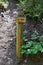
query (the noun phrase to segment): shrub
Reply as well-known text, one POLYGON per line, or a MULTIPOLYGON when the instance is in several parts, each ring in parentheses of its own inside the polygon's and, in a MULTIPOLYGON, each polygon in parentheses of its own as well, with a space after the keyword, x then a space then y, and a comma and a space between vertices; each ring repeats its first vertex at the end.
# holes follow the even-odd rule
POLYGON ((18 8, 23 9, 24 12, 26 16, 33 17, 31 18, 37 17, 41 17, 41 16, 43 12, 43 0, 19 0, 19 3, 17 5, 18 8))
POLYGON ((32 34, 30 39, 27 38, 27 33, 29 32, 25 31, 23 33, 23 45, 21 47, 21 51, 20 51, 22 55, 30 55, 28 54, 32 55, 36 54, 40 52, 41 54, 43 51, 43 35, 38 34, 40 33, 35 32, 32 34))

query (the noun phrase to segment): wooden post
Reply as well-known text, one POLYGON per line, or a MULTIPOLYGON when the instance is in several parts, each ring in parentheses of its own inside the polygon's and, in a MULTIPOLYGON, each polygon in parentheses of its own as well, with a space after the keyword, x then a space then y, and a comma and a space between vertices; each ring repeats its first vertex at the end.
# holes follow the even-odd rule
POLYGON ((23 25, 23 22, 26 22, 26 18, 22 18, 24 17, 20 18, 17 18, 16 20, 17 24, 16 22, 17 27, 16 32, 16 54, 18 58, 21 58, 22 56, 20 52, 20 47, 23 43, 22 38, 23 27, 22 23, 23 25))

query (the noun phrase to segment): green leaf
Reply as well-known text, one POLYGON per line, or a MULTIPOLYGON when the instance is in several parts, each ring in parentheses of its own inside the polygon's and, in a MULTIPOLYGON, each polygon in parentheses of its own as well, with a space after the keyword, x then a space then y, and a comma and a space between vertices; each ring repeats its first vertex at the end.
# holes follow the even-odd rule
POLYGON ((41 50, 41 54, 43 51, 43 47, 41 50))
POLYGON ((27 45, 22 45, 21 47, 22 49, 26 49, 30 47, 27 45))
POLYGON ((26 30, 24 32, 23 30, 23 35, 25 35, 29 32, 26 30))
POLYGON ((35 50, 40 51, 42 48, 41 44, 36 44, 35 46, 34 44, 34 49, 37 49, 35 50))
POLYGON ((43 47, 43 41, 40 41, 40 43, 43 47))
POLYGON ((29 49, 28 48, 26 52, 27 56, 29 54, 31 54, 31 50, 29 49))
POLYGON ((26 54, 26 50, 22 50, 21 53, 22 54, 26 54))
POLYGON ((43 35, 41 36, 40 36, 39 40, 43 42, 43 35))
POLYGON ((28 41, 26 45, 30 47, 32 46, 33 42, 34 41, 28 41))
POLYGON ((29 40, 25 38, 27 37, 23 37, 23 41, 25 41, 25 42, 29 40))
POLYGON ((34 49, 31 49, 31 54, 37 54, 38 50, 34 49))
POLYGON ((40 37, 39 33, 36 32, 31 35, 31 40, 35 40, 39 38, 40 37))

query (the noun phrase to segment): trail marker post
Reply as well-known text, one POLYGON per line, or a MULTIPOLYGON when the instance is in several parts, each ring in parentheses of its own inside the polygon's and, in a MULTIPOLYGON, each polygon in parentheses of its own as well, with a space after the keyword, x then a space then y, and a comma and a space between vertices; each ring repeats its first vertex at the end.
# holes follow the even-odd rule
POLYGON ((22 56, 20 52, 20 47, 23 43, 22 38, 23 29, 23 25, 26 21, 26 17, 19 17, 17 18, 16 19, 16 23, 17 27, 16 32, 16 54, 18 58, 21 58, 22 56))

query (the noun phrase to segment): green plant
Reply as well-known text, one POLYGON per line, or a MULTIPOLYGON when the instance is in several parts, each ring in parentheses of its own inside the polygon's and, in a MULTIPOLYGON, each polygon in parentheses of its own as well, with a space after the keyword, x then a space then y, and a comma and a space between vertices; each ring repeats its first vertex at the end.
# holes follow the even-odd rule
POLYGON ((36 54, 40 52, 41 54, 43 51, 43 36, 36 32, 32 34, 30 39, 27 38, 27 33, 29 33, 25 30, 23 33, 23 45, 21 47, 21 51, 20 51, 22 55, 27 55, 31 54, 32 55, 36 54))
POLYGON ((32 18, 36 17, 40 18, 43 12, 43 3, 42 5, 43 1, 41 0, 19 0, 19 3, 17 5, 18 8, 23 9, 24 12, 26 16, 32 17, 32 18))

